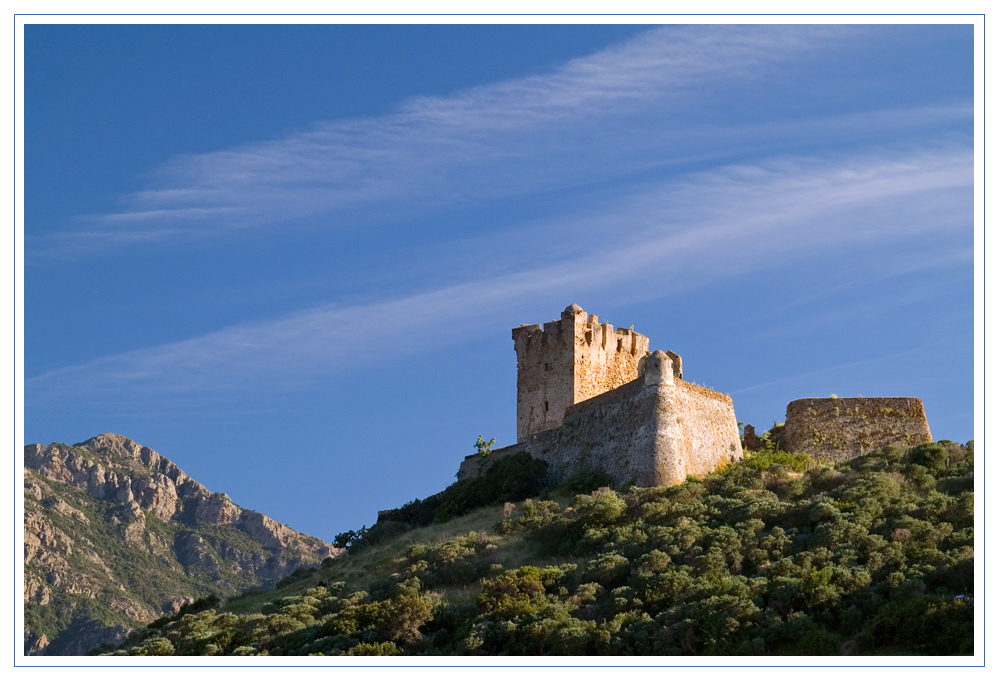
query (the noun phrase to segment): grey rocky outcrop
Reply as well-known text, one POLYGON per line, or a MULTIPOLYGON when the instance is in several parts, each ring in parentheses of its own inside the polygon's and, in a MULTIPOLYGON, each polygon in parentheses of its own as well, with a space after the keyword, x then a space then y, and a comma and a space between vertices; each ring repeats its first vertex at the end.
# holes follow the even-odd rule
POLYGON ((119 642, 132 627, 176 611, 181 606, 209 593, 224 596, 277 581, 302 565, 314 565, 344 552, 321 540, 299 533, 259 512, 240 507, 223 493, 213 493, 164 456, 124 436, 106 433, 77 444, 27 445, 24 450, 25 608, 34 623, 45 623, 46 613, 75 608, 82 614, 96 611, 80 607, 89 600, 121 616, 120 622, 76 623, 66 632, 25 630, 25 652, 34 655, 84 653, 101 644, 119 642), (138 569, 122 557, 133 557, 138 569))

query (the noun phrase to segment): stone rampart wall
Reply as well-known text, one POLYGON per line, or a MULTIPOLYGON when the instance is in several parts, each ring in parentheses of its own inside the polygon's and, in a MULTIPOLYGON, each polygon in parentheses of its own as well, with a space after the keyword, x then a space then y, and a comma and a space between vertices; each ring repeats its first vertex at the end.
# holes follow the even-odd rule
POLYGON ((548 461, 551 475, 555 480, 564 480, 579 470, 599 470, 611 475, 617 486, 632 480, 638 485, 654 485, 656 420, 655 405, 655 390, 647 390, 640 378, 620 387, 573 406, 568 410, 562 427, 546 437, 529 440, 527 451, 534 457, 548 461))
POLYGON ((788 404, 782 446, 787 451, 807 453, 825 460, 840 461, 873 451, 887 445, 911 446, 932 440, 922 401, 918 398, 891 397, 887 398, 809 398, 797 400, 788 404))
POLYGON ((661 417, 658 421, 660 449, 658 478, 662 485, 671 485, 683 482, 688 475, 703 476, 742 458, 743 453, 731 397, 683 380, 676 380, 661 391, 659 408, 661 417))
POLYGON ((662 383, 648 383, 644 377, 570 407, 560 428, 534 433, 524 442, 496 450, 484 458, 472 454, 460 466, 459 479, 478 475, 500 457, 522 451, 549 463, 549 477, 558 483, 580 470, 595 469, 610 474, 616 486, 631 482, 641 486, 672 485, 684 481, 688 475, 703 475, 740 458, 739 435, 731 400, 728 396, 674 378, 669 368, 662 383))
MULTIPOLYGON (((469 455, 464 458, 460 465, 457 478, 461 480, 477 476, 484 471, 497 460, 502 457, 527 451, 526 444, 520 443, 514 445, 506 446, 492 450, 488 455, 484 456, 476 454, 469 455)), ((379 520, 384 512, 379 511, 379 520)), ((396 510, 388 510, 384 513, 389 513, 396 510)), ((546 431, 536 435, 544 434, 550 432, 546 431)))
POLYGON ((475 455, 468 456, 460 466, 459 479, 477 475, 500 457, 524 451, 549 463, 549 478, 555 482, 563 481, 578 470, 595 469, 611 474, 617 486, 631 480, 641 485, 653 485, 655 432, 655 391, 645 391, 642 380, 638 380, 571 407, 561 427, 531 434, 525 442, 495 450, 485 458, 475 455))

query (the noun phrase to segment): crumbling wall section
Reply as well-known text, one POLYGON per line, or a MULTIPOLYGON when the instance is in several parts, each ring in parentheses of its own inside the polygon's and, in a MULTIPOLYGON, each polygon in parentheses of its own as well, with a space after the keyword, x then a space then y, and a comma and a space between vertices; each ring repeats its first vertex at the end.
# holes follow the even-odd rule
POLYGON ((830 461, 844 460, 879 449, 887 445, 898 445, 907 447, 932 440, 922 400, 918 398, 894 397, 859 398, 808 398, 793 401, 787 405, 785 427, 781 446, 784 450, 805 453, 830 461))
MULTIPOLYGON (((523 442, 517 444, 498 448, 485 455, 474 454, 466 456, 460 464, 457 479, 462 480, 478 476, 501 457, 516 454, 522 452, 527 452, 528 448, 523 442)), ((545 434, 554 433, 554 430, 541 432, 532 436, 531 438, 545 434)))

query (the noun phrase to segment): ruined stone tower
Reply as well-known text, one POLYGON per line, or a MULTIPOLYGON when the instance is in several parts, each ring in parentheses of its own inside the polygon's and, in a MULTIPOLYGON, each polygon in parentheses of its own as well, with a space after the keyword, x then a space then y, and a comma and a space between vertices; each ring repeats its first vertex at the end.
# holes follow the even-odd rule
POLYGON ((544 324, 524 325, 512 330, 517 358, 517 439, 519 443, 526 441, 531 434, 561 426, 568 407, 636 380, 640 376, 641 366, 649 351, 649 338, 632 330, 599 323, 597 315, 589 316, 576 304, 566 307, 559 319, 544 324))
POLYGON ((648 338, 631 330, 598 323, 597 315, 589 317, 578 305, 570 305, 557 320, 540 325, 523 325, 512 330, 518 365, 517 444, 493 450, 485 455, 470 455, 460 465, 459 480, 481 475, 492 463, 505 456, 524 452, 549 464, 548 475, 552 481, 563 481, 578 471, 597 470, 610 475, 615 486, 630 482, 642 486, 675 485, 692 475, 702 476, 743 457, 731 397, 683 380, 680 356, 672 351, 650 351, 648 338))
POLYGON ((794 452, 804 452, 826 461, 841 461, 892 445, 908 447, 933 440, 931 435, 922 400, 914 397, 860 397, 854 398, 808 398, 792 401, 787 406, 785 427, 782 439, 784 449, 794 452))

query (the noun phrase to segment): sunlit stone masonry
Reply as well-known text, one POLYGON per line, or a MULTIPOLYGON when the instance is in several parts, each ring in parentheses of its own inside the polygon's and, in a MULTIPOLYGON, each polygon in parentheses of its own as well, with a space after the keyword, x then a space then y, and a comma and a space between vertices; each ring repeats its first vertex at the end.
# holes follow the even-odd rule
POLYGON ((499 457, 523 451, 549 463, 549 475, 558 482, 585 468, 609 473, 617 486, 629 482, 642 486, 673 485, 684 481, 688 475, 702 475, 740 459, 743 453, 731 397, 683 380, 681 356, 671 351, 649 351, 649 338, 632 330, 599 323, 597 315, 589 315, 577 305, 570 305, 558 319, 544 324, 522 325, 512 330, 518 365, 517 398, 517 444, 493 450, 488 456, 470 455, 460 466, 459 479, 477 476, 499 457))

